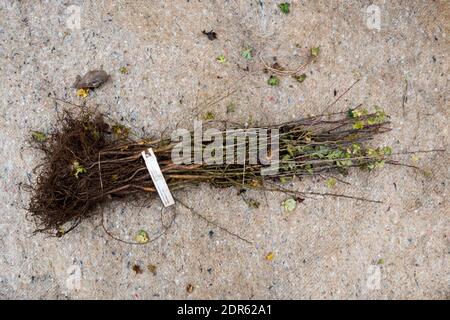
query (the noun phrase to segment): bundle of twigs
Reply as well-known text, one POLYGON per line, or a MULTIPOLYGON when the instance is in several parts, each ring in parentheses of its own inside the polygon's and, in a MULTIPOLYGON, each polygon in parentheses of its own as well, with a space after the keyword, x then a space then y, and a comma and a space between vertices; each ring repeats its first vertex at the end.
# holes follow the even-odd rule
POLYGON ((369 147, 368 143, 376 134, 389 131, 387 116, 380 109, 370 113, 359 108, 345 112, 309 117, 265 128, 279 130, 279 146, 280 168, 277 174, 270 176, 261 175, 262 163, 226 164, 173 164, 171 153, 175 143, 168 139, 135 139, 129 137, 127 128, 122 125, 113 125, 106 123, 102 115, 83 114, 75 116, 67 111, 62 115, 57 128, 45 138, 35 142, 35 146, 43 151, 44 157, 36 183, 32 187, 32 194, 28 211, 37 221, 39 231, 60 235, 63 225, 66 233, 74 228, 84 219, 98 212, 97 206, 115 197, 126 197, 143 193, 155 194, 155 189, 140 152, 152 147, 168 185, 172 191, 199 183, 208 183, 216 187, 227 187, 234 186, 245 189, 280 190, 298 194, 297 191, 284 189, 279 182, 292 177, 321 176, 344 174, 353 167, 371 170, 386 163, 395 163, 389 156, 391 152, 388 147, 380 148, 369 147))

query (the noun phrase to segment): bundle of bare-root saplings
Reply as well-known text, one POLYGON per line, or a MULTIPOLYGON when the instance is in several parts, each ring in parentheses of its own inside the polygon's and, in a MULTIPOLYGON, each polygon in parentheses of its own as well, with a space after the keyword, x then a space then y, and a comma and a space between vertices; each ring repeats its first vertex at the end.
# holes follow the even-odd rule
MULTIPOLYGON (((397 163, 391 157, 391 148, 371 146, 371 141, 376 135, 390 130, 388 118, 382 110, 377 108, 370 112, 359 108, 343 112, 309 117, 277 125, 271 125, 260 129, 277 130, 279 167, 275 174, 263 175, 265 165, 260 161, 250 161, 250 157, 243 162, 231 164, 224 160, 220 163, 174 163, 171 150, 179 143, 167 138, 152 139, 148 137, 132 138, 127 127, 121 124, 107 123, 103 115, 88 113, 76 114, 64 112, 52 132, 44 136, 35 133, 34 146, 43 152, 43 160, 37 169, 38 175, 36 182, 32 185, 32 195, 28 210, 31 216, 36 218, 37 230, 59 236, 73 229, 85 219, 100 212, 98 207, 115 198, 126 198, 139 195, 149 196, 157 193, 141 153, 148 148, 152 148, 168 186, 172 192, 181 188, 195 188, 196 183, 210 183, 214 188, 231 187, 242 189, 276 190, 301 196, 299 191, 286 189, 284 182, 295 176, 302 178, 311 176, 334 177, 340 174, 344 175, 354 167, 369 171, 389 163, 397 163)), ((248 152, 252 151, 249 142, 245 140, 248 152)), ((202 148, 207 148, 209 142, 202 142, 202 148)), ((229 128, 221 130, 224 136, 229 128)), ((227 156, 224 149, 223 157, 227 156)), ((271 150, 266 154, 271 155, 271 150)))

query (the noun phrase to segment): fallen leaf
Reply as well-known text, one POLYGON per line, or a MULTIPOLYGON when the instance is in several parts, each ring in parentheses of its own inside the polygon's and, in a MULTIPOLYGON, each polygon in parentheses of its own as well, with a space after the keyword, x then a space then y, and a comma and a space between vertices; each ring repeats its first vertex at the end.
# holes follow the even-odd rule
POLYGON ((282 206, 285 211, 287 212, 291 212, 295 210, 297 205, 297 204, 296 200, 292 198, 288 198, 282 202, 282 206))
POLYGON ((432 171, 430 170, 425 169, 425 170, 422 171, 423 175, 427 178, 431 178, 433 175, 432 171))
POLYGON ((288 14, 290 11, 290 3, 280 3, 278 6, 281 12, 285 13, 283 14, 288 14))
POLYGON ((281 184, 286 184, 292 182, 293 178, 294 177, 287 177, 283 176, 279 178, 281 184))
POLYGON ((124 139, 128 138, 129 133, 130 129, 125 126, 120 124, 115 124, 117 125, 113 125, 112 128, 113 133, 119 138, 124 139))
POLYGON ((252 54, 253 49, 251 48, 247 48, 249 49, 246 49, 241 52, 241 56, 245 58, 247 60, 252 60, 253 57, 252 54))
POLYGON ((136 264, 134 266, 133 264, 132 270, 137 274, 142 274, 143 272, 140 266, 136 264))
POLYGON ((85 98, 89 95, 89 89, 82 88, 77 90, 76 95, 80 97, 85 98))
POLYGON ((73 174, 77 179, 79 178, 79 174, 82 174, 87 172, 87 169, 80 165, 78 161, 74 161, 72 165, 74 173, 73 174))
POLYGON ((329 188, 333 188, 336 184, 337 180, 334 178, 331 177, 327 179, 326 182, 326 183, 329 188))
POLYGON ((137 234, 134 239, 137 243, 142 244, 144 244, 148 242, 149 241, 149 237, 147 232, 144 230, 139 230, 137 234))
POLYGON ((307 75, 306 74, 302 74, 300 75, 296 75, 295 78, 298 82, 302 83, 307 77, 307 75))
POLYGON ((192 284, 188 284, 186 288, 186 290, 189 294, 193 292, 194 290, 194 286, 192 284))
POLYGON ((215 118, 215 116, 213 112, 209 111, 203 116, 203 120, 207 121, 210 120, 214 120, 215 118))
POLYGON ((122 66, 121 68, 120 66, 119 72, 122 74, 127 74, 129 71, 127 67, 126 66, 122 66))
POLYGON ((33 139, 39 142, 45 142, 47 140, 47 136, 42 132, 36 131, 32 131, 32 135, 33 139))
POLYGON ((155 265, 151 264, 150 263, 147 267, 147 268, 153 275, 157 275, 156 274, 157 267, 155 265))
POLYGON ((224 55, 219 55, 216 59, 219 63, 223 63, 227 62, 227 61, 224 55))
POLYGON ((320 47, 315 47, 311 48, 311 56, 315 58, 318 57, 318 56, 320 52, 320 47))
POLYGON ((272 86, 278 86, 280 82, 280 79, 277 77, 273 75, 271 75, 268 80, 267 83, 272 86))
POLYGON ((250 199, 246 200, 246 202, 249 208, 253 208, 255 209, 259 208, 260 204, 259 202, 253 199, 250 199))
POLYGON ((274 253, 273 252, 269 252, 266 256, 265 258, 267 259, 265 260, 272 261, 274 257, 274 253))

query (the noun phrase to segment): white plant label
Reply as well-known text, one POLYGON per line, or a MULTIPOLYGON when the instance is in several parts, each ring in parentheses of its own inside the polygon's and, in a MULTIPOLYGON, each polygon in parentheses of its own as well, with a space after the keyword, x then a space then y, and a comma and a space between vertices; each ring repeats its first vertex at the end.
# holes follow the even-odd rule
POLYGON ((157 159, 152 149, 148 147, 148 150, 142 152, 142 156, 144 159, 147 168, 161 200, 166 208, 167 207, 175 204, 174 200, 167 184, 159 166, 157 159))

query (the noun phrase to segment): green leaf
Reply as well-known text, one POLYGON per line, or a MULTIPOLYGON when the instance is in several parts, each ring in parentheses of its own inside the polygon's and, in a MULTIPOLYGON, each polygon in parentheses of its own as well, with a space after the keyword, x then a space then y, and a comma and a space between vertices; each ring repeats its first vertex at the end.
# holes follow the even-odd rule
POLYGON ((385 162, 386 161, 383 160, 375 162, 375 168, 376 168, 380 169, 384 167, 385 163, 385 162))
POLYGON ((42 132, 38 131, 32 131, 31 133, 34 140, 38 141, 39 142, 45 142, 47 140, 47 136, 42 132))
POLYGON ((313 174, 313 169, 311 164, 306 164, 304 167, 306 171, 310 174, 313 174))
POLYGON ((361 149, 361 146, 359 144, 355 143, 353 143, 352 146, 352 152, 353 154, 357 154, 360 153, 361 149))
POLYGON ((386 116, 386 113, 378 106, 373 107, 375 108, 376 112, 376 116, 380 118, 383 118, 383 121, 386 116))
POLYGON ((337 166, 342 167, 351 166, 353 164, 352 160, 348 159, 343 159, 341 160, 337 160, 336 162, 337 166))
POLYGON ((119 68, 119 72, 122 74, 127 74, 129 71, 127 67, 125 66, 123 66, 119 68))
POLYGON ((358 118, 364 115, 367 115, 368 113, 369 112, 365 109, 361 109, 357 108, 359 109, 349 110, 348 111, 348 116, 351 118, 358 118))
MULTIPOLYGON (((375 115, 366 120, 369 125, 384 123, 382 122, 384 122, 386 118, 386 114, 382 109, 377 106, 375 106, 375 111, 376 109, 375 115)), ((365 114, 367 114, 366 112, 365 114)))
POLYGON ((292 159, 292 158, 289 154, 285 154, 282 158, 282 164, 283 164, 282 168, 286 170, 294 170, 296 168, 296 164, 295 163, 292 159))
POLYGON ((320 47, 314 47, 312 48, 311 49, 311 56, 315 58, 319 56, 320 51, 320 47))
POLYGON ((288 144, 286 148, 287 150, 287 151, 291 157, 294 157, 296 154, 297 149, 293 146, 289 144, 289 146, 288 144))
POLYGON ((272 86, 278 86, 280 82, 279 78, 273 75, 271 75, 268 80, 267 83, 272 86))
POLYGON ((369 118, 368 120, 367 118, 367 123, 368 125, 372 125, 376 124, 376 119, 374 118, 369 118))
POLYGON ((392 150, 391 147, 387 146, 386 146, 382 148, 382 151, 384 155, 390 155, 392 154, 392 150))
POLYGON ((307 77, 307 75, 303 73, 304 74, 294 76, 294 77, 298 82, 302 83, 307 77))
POLYGON ((433 172, 430 170, 425 169, 425 170, 422 171, 422 174, 427 178, 431 178, 433 176, 433 172))
POLYGON ((227 105, 226 109, 226 113, 228 114, 234 112, 235 112, 236 107, 234 103, 231 103, 227 105))
POLYGON ((249 49, 246 49, 241 52, 241 56, 245 58, 247 60, 252 60, 253 57, 252 54, 253 49, 251 48, 247 48, 249 49))
POLYGON ((321 145, 322 146, 317 146, 315 149, 315 155, 321 159, 326 157, 329 153, 330 152, 329 148, 326 147, 321 145))
POLYGON ((215 116, 213 112, 209 111, 203 116, 203 119, 206 121, 210 120, 214 120, 215 118, 215 116))
POLYGON ((224 55, 219 55, 216 59, 219 63, 223 63, 227 62, 227 61, 224 55))
POLYGON ((338 181, 334 178, 331 177, 327 179, 326 182, 326 183, 329 188, 333 188, 336 184, 337 182, 338 181))
POLYGON ((73 174, 77 179, 79 178, 79 174, 82 174, 87 173, 87 169, 80 165, 78 161, 74 161, 73 164, 73 169, 74 173, 73 174))
POLYGON ((149 239, 148 233, 144 230, 139 230, 134 239, 137 243, 142 244, 148 243, 149 239))
POLYGON ((278 6, 281 12, 285 14, 288 14, 290 11, 290 3, 280 3, 278 6))
POLYGON ((249 208, 251 208, 256 209, 260 207, 260 203, 257 201, 253 199, 250 199, 246 200, 246 202, 249 208))
POLYGON ((328 153, 326 157, 330 160, 335 159, 339 159, 344 157, 344 153, 340 150, 333 150, 332 152, 328 153))
POLYGON ((287 177, 283 176, 279 178, 281 184, 285 184, 289 183, 294 179, 291 177, 287 177))
POLYGON ((300 145, 302 146, 297 146, 297 153, 300 154, 308 154, 314 151, 314 150, 311 146, 307 145, 300 145))
POLYGON ((357 130, 365 128, 364 127, 364 122, 362 121, 356 121, 353 125, 353 129, 357 130))
POLYGON ((295 210, 297 206, 297 204, 296 200, 292 198, 289 198, 285 200, 281 203, 282 207, 286 212, 291 212, 295 210))
POLYGON ((112 130, 114 134, 117 138, 124 139, 128 138, 129 133, 130 129, 125 126, 121 124, 116 124, 112 126, 112 130))

